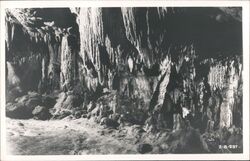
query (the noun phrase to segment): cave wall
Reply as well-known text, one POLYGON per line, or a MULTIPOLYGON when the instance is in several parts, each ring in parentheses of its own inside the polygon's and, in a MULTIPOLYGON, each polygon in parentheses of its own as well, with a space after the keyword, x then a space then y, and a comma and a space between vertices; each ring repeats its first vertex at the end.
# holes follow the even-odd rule
MULTIPOLYGON (((216 24, 220 29, 223 25, 219 22, 215 22, 208 18, 212 23, 214 31, 202 31, 201 28, 208 24, 203 20, 206 16, 198 14, 194 12, 186 12, 187 8, 182 9, 164 8, 109 8, 99 9, 82 8, 78 10, 78 22, 80 31, 81 47, 80 53, 82 57, 86 62, 86 57, 93 65, 93 70, 98 72, 96 78, 87 81, 95 82, 94 89, 99 84, 110 89, 111 86, 102 82, 112 81, 110 74, 119 75, 119 93, 120 97, 144 99, 143 104, 146 110, 153 111, 157 108, 164 108, 167 116, 172 117, 173 113, 177 113, 180 107, 188 109, 195 118, 199 113, 202 118, 201 125, 196 125, 207 128, 208 124, 217 124, 212 126, 229 127, 232 125, 233 109, 236 94, 240 87, 241 70, 242 63, 239 56, 232 56, 230 49, 222 52, 227 52, 222 59, 213 57, 211 61, 206 57, 207 49, 213 46, 207 42, 218 32, 215 28, 216 24), (216 101, 219 111, 210 105, 212 96, 216 92, 221 94, 221 100, 216 101), (106 60, 101 59, 102 55, 110 59, 106 60), (197 37, 202 33, 206 38, 197 37), (202 20, 202 23, 198 25, 196 21, 202 20), (113 57, 118 57, 115 61, 111 61, 113 57), (132 65, 129 65, 129 59, 132 60, 132 65), (208 36, 203 32, 211 32, 208 36), (208 46, 204 50, 204 43, 208 46), (130 72, 130 66, 134 67, 130 72), (92 17, 92 19, 87 19, 87 17, 92 17), (195 21, 189 19, 193 17, 195 21), (231 56, 228 61, 227 56, 231 56), (202 61, 207 61, 204 65, 202 61), (221 61, 225 62, 221 66, 221 61), (108 78, 104 73, 108 73, 108 78), (217 84, 223 84, 223 87, 217 84), (150 70, 155 73, 150 73, 150 70), (237 69, 239 73, 235 72, 237 69)), ((239 46, 235 45, 233 51, 240 51, 239 46)), ((218 52, 215 46, 208 51, 218 52)), ((217 42, 224 41, 224 37, 222 35, 220 40, 217 42)), ((225 22, 224 28, 230 24, 225 22)), ((240 29, 232 32, 240 33, 240 29)), ((234 41, 238 41, 238 34, 234 41)), ((233 28, 238 25, 232 24, 233 28)))
POLYGON ((41 58, 42 60, 41 51, 37 47, 39 46, 35 41, 34 39, 30 38, 28 34, 24 32, 22 26, 19 24, 14 23, 6 20, 6 31, 7 29, 6 36, 6 64, 7 62, 6 71, 6 75, 8 76, 7 87, 8 88, 13 89, 18 88, 21 90, 19 91, 37 90, 37 86, 39 81, 41 78, 41 58), (9 79, 13 79, 18 80, 19 83, 14 83, 9 79))

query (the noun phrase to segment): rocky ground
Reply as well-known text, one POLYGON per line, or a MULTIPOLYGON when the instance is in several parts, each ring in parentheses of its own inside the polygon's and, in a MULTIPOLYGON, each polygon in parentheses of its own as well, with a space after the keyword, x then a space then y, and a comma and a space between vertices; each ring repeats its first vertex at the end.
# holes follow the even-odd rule
MULTIPOLYGON (((147 135, 139 126, 130 126, 118 129, 106 128, 96 124, 93 120, 82 119, 70 120, 65 119, 63 120, 59 120, 43 121, 31 119, 27 120, 23 120, 7 119, 7 136, 9 153, 20 155, 58 155, 62 154, 67 155, 76 154, 125 154, 146 153, 148 152, 153 153, 159 153, 160 148, 155 141, 154 145, 148 144, 152 140, 154 136, 147 137, 147 139, 141 137, 147 135)), ((162 148, 167 148, 168 145, 161 144, 162 148)))
MULTIPOLYGON (((93 119, 79 118, 81 119, 72 119, 66 118, 62 120, 54 120, 44 121, 31 119, 23 120, 10 119, 8 118, 6 122, 7 124, 7 145, 9 154, 22 155, 71 155, 94 154, 142 154, 149 153, 153 154, 170 153, 205 153, 209 152, 216 153, 221 152, 225 153, 238 152, 240 151, 239 147, 233 151, 229 149, 218 149, 218 139, 217 142, 214 136, 208 135, 201 135, 195 130, 191 128, 190 129, 174 131, 174 132, 167 131, 154 134, 144 131, 142 127, 138 125, 119 127, 115 129, 97 124, 93 119)), ((235 142, 235 139, 240 138, 230 136, 228 141, 235 142)))
POLYGON ((31 120, 21 120, 7 119, 7 131, 9 147, 9 153, 13 154, 32 155, 58 155, 63 154, 67 155, 74 154, 107 154, 136 153, 135 144, 135 138, 130 135, 125 135, 124 131, 120 130, 109 129, 105 129, 95 124, 91 121, 87 121, 87 119, 80 119, 68 121, 69 120, 64 120, 42 121, 30 119, 31 120))

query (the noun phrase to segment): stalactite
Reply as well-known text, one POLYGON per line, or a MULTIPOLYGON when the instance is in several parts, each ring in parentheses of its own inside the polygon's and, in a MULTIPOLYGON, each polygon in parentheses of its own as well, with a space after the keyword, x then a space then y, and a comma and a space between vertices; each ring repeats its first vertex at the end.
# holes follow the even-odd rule
MULTIPOLYGON (((82 57, 83 63, 83 67, 87 70, 89 74, 94 74, 91 72, 96 71, 98 76, 97 79, 99 83, 103 84, 105 79, 104 79, 102 71, 103 70, 101 65, 100 58, 100 52, 98 46, 99 45, 105 46, 104 45, 105 41, 103 27, 102 13, 102 9, 100 8, 83 8, 78 10, 76 9, 71 9, 73 13, 74 12, 78 14, 77 21, 79 26, 80 32, 80 56, 82 57), (86 62, 87 62, 90 61, 93 65, 92 69, 88 69, 86 66, 86 62)), ((84 80, 89 81, 96 82, 94 76, 92 76, 87 79, 84 80), (93 78, 95 80, 93 80, 89 78, 93 78)), ((90 88, 95 88, 98 86, 93 83, 87 82, 88 86, 93 86, 90 88)))
POLYGON ((73 89, 74 85, 76 71, 75 70, 76 49, 71 45, 75 45, 76 41, 74 36, 70 34, 65 34, 62 39, 61 52, 61 73, 60 77, 61 87, 62 88, 67 91, 69 91, 73 89))
POLYGON ((169 11, 170 10, 172 9, 165 7, 157 7, 157 11, 160 19, 164 19, 165 15, 166 16, 169 11))
POLYGON ((43 58, 42 61, 42 70, 41 68, 42 72, 42 82, 48 81, 47 80, 47 69, 46 71, 47 66, 45 58, 43 58))
POLYGON ((7 19, 9 18, 7 17, 6 16, 5 25, 6 30, 5 35, 5 39, 7 50, 8 52, 10 48, 10 35, 9 37, 10 33, 10 23, 7 19))
POLYGON ((11 41, 13 41, 15 32, 15 25, 13 23, 11 26, 11 41))
POLYGON ((221 92, 223 101, 222 102, 220 110, 221 110, 220 115, 220 126, 221 128, 226 127, 228 128, 232 126, 233 122, 233 111, 235 104, 235 99, 239 97, 237 95, 237 91, 239 90, 241 75, 238 71, 241 71, 241 62, 236 58, 237 59, 226 60, 225 62, 219 61, 213 61, 214 66, 213 64, 210 68, 210 71, 208 77, 208 81, 210 85, 212 90, 214 90, 219 89, 221 92))
POLYGON ((11 87, 15 86, 13 87, 17 86, 20 86, 20 79, 16 74, 15 70, 13 66, 10 62, 7 62, 7 69, 8 73, 7 78, 8 86, 13 86, 11 87))
POLYGON ((81 39, 81 53, 82 57, 85 57, 84 53, 85 54, 86 52, 88 56, 91 61, 94 62, 94 54, 96 54, 97 50, 97 45, 95 44, 99 44, 103 45, 104 41, 103 30, 102 13, 102 9, 98 8, 85 8, 80 10, 79 19, 80 19, 79 24, 81 39))
POLYGON ((137 36, 136 29, 137 29, 136 26, 135 14, 135 10, 136 9, 127 7, 125 8, 121 8, 123 19, 124 24, 125 28, 126 35, 127 37, 134 46, 140 46, 139 42, 137 41, 139 40, 137 36))
POLYGON ((108 36, 106 36, 105 40, 105 44, 107 52, 109 55, 109 60, 111 60, 111 63, 114 64, 115 64, 115 52, 113 47, 112 49, 111 42, 108 36))
POLYGON ((156 94, 154 94, 156 98, 152 98, 152 101, 155 101, 153 102, 151 102, 151 110, 157 106, 162 106, 165 98, 165 96, 167 93, 167 88, 169 81, 171 69, 171 61, 169 57, 168 56, 161 62, 160 69, 161 73, 158 79, 158 83, 157 87, 154 92, 156 94))
POLYGON ((210 86, 214 89, 219 88, 219 89, 223 89, 225 85, 226 77, 225 77, 227 69, 227 66, 223 66, 221 62, 220 62, 214 66, 212 66, 210 67, 210 71, 208 77, 209 82, 210 86))
POLYGON ((167 13, 168 8, 155 8, 157 9, 150 8, 146 8, 139 10, 136 8, 121 8, 123 20, 127 39, 131 42, 138 51, 140 56, 144 61, 145 65, 149 67, 159 61, 165 58, 166 52, 165 52, 168 46, 165 41, 166 41, 165 37, 167 34, 166 28, 168 27, 161 21, 168 21, 165 19, 166 15, 172 12, 167 13), (159 23, 159 25, 155 26, 156 23, 159 23), (141 15, 143 11, 143 16, 141 15))

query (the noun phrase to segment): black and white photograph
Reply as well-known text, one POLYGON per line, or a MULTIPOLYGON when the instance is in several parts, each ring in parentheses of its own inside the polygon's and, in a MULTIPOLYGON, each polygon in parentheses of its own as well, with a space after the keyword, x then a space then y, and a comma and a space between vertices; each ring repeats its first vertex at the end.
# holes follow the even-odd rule
POLYGON ((1 98, 5 105, 1 110, 5 127, 4 131, 6 140, 5 146, 7 155, 26 155, 30 156, 41 155, 95 155, 134 154, 138 155, 173 154, 241 154, 249 147, 242 146, 249 136, 243 133, 244 107, 249 114, 249 107, 245 106, 243 102, 244 89, 249 83, 243 73, 247 66, 243 63, 245 59, 249 59, 249 53, 243 53, 243 6, 237 6, 177 6, 117 6, 113 7, 87 6, 78 5, 75 1, 75 6, 63 7, 14 7, 4 8, 4 40, 4 51, 5 59, 3 63, 5 88, 0 91, 4 93, 5 98, 1 98))

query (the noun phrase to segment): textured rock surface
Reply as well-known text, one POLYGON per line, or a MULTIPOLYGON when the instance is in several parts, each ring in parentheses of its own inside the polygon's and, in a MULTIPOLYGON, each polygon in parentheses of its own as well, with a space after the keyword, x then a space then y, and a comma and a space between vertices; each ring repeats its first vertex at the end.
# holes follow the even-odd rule
POLYGON ((41 106, 36 106, 32 112, 32 114, 33 114, 35 119, 41 120, 45 120, 51 118, 51 114, 49 113, 49 109, 47 107, 41 106))
POLYGON ((27 119, 35 117, 37 119, 41 120, 45 120, 51 118, 51 113, 50 115, 49 109, 54 107, 54 102, 52 97, 46 96, 41 95, 35 92, 28 92, 28 94, 20 97, 17 97, 15 100, 8 103, 7 102, 6 109, 6 116, 11 118, 20 119, 27 119))
POLYGON ((148 153, 148 152, 152 151, 153 148, 152 147, 150 144, 139 144, 137 148, 137 151, 142 154, 148 153))

